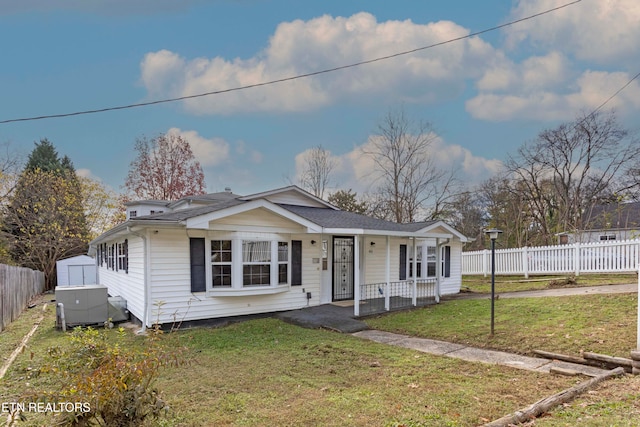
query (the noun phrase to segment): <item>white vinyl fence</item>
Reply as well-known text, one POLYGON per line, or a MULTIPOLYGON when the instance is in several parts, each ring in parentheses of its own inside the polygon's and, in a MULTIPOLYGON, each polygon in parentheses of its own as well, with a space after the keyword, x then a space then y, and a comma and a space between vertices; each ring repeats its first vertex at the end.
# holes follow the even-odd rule
MULTIPOLYGON (((495 253, 496 261, 495 269, 496 274, 523 275, 527 277, 531 274, 547 274, 570 273, 576 274, 589 273, 637 272, 640 259, 640 240, 634 240, 598 242, 539 247, 528 247, 509 249, 497 249, 495 253)), ((462 275, 487 275, 491 273, 491 250, 483 250, 462 253, 462 275)))

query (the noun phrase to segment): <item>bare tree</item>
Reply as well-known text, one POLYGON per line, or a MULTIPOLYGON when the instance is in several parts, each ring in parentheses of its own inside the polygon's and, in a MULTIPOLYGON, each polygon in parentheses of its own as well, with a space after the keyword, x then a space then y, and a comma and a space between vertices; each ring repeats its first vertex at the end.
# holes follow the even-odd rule
POLYGON ((523 145, 518 151, 517 157, 511 157, 507 162, 507 167, 513 179, 517 181, 529 204, 531 213, 548 243, 553 243, 555 233, 578 230, 584 227, 584 212, 590 211, 592 206, 617 191, 616 186, 629 167, 630 162, 640 154, 640 145, 629 136, 629 132, 619 125, 613 112, 605 113, 597 112, 592 114, 584 115, 573 122, 562 124, 554 129, 544 130, 533 142, 523 145))
POLYGON ((131 164, 124 186, 130 198, 163 200, 172 201, 185 196, 202 194, 205 192, 204 175, 201 165, 195 158, 188 141, 181 136, 173 134, 164 134, 151 139, 142 138, 137 140, 135 146, 137 157, 131 164))
POLYGON ((13 150, 9 142, 0 144, 0 150, 2 150, 3 154, 0 158, 0 206, 5 205, 8 201, 17 184, 22 164, 22 158, 17 152, 13 150))
POLYGON ((331 175, 336 165, 335 159, 331 157, 331 152, 325 149, 321 144, 309 150, 304 153, 304 163, 302 172, 299 178, 299 182, 301 186, 309 191, 317 197, 324 198, 324 194, 331 181, 331 175))
POLYGON ((376 167, 372 174, 377 187, 375 191, 377 202, 371 205, 382 204, 381 211, 391 213, 389 219, 402 223, 416 221, 421 213, 425 217, 429 217, 426 203, 430 202, 437 207, 430 216, 440 214, 443 201, 447 199, 453 180, 453 174, 448 174, 437 167, 430 152, 432 144, 437 138, 431 124, 426 122, 413 122, 405 116, 404 110, 389 111, 379 125, 379 134, 371 138, 369 143, 363 151, 372 159, 376 167))

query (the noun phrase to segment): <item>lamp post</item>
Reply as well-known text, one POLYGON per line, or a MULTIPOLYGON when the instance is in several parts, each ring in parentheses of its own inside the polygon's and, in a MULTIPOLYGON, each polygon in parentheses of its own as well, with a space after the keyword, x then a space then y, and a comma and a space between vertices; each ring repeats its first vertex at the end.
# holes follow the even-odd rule
POLYGON ((494 316, 495 294, 495 242, 499 235, 503 231, 496 229, 492 229, 484 231, 489 237, 491 241, 491 336, 495 335, 494 334, 494 316))

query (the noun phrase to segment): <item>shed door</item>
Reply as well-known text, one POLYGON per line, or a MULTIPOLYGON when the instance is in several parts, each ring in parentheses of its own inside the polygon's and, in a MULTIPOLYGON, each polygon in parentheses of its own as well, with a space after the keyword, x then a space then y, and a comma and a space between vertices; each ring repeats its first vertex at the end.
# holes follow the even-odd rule
POLYGON ((84 278, 83 265, 69 265, 68 268, 69 282, 67 283, 71 286, 85 285, 84 278))
POLYGON ((96 267, 92 265, 68 265, 68 286, 76 286, 92 284, 96 284, 96 267))
POLYGON ((346 300, 354 299, 354 237, 334 237, 333 242, 333 301, 346 300))

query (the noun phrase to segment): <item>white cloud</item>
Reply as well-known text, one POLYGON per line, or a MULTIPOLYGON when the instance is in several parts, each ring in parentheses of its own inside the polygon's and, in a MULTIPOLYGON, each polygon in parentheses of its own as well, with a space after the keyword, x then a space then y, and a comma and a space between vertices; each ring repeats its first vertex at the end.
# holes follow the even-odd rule
POLYGON ((181 136, 188 141, 196 159, 200 162, 203 167, 222 164, 229 159, 229 145, 224 139, 215 137, 213 138, 205 138, 199 135, 197 131, 189 130, 185 131, 178 128, 172 128, 167 131, 167 133, 181 136))
MULTIPOLYGON (((349 17, 333 17, 326 15, 306 21, 299 20, 281 23, 270 39, 267 47, 250 59, 201 58, 187 59, 174 52, 164 50, 148 53, 141 64, 141 80, 151 95, 175 97, 247 86, 372 59, 445 41, 468 34, 469 30, 449 21, 443 21, 421 25, 408 20, 379 22, 369 13, 362 12, 349 17)), ((465 79, 479 77, 485 64, 496 54, 493 48, 478 37, 469 39, 364 66, 282 83, 185 101, 186 108, 195 114, 226 114, 238 112, 261 111, 273 112, 310 110, 337 102, 368 102, 372 99, 393 96, 396 100, 417 101, 431 101, 450 98, 464 90, 465 79)))
MULTIPOLYGON (((524 75, 519 76, 522 80, 521 89, 508 94, 483 92, 466 102, 466 108, 475 118, 493 121, 503 121, 521 118, 540 120, 572 120, 579 111, 586 110, 593 110, 597 108, 627 83, 632 78, 629 74, 622 72, 613 73, 593 71, 586 71, 576 79, 575 83, 569 85, 567 93, 557 93, 548 88, 537 90, 533 87, 526 86, 524 75)), ((635 81, 606 104, 607 109, 613 108, 624 113, 640 108, 640 83, 635 81)))
MULTIPOLYGON (((506 28, 508 44, 513 47, 527 40, 537 46, 561 49, 566 53, 570 53, 579 59, 593 61, 599 64, 606 64, 613 61, 637 65, 637 42, 640 38, 640 3, 636 0, 591 0, 578 3, 534 19, 522 22, 506 28)), ((519 0, 510 19, 517 19, 557 7, 568 2, 556 0, 519 0)))
POLYGON ((98 178, 94 175, 93 174, 90 169, 82 168, 78 169, 76 169, 76 175, 78 175, 80 177, 86 178, 97 179, 98 178))

